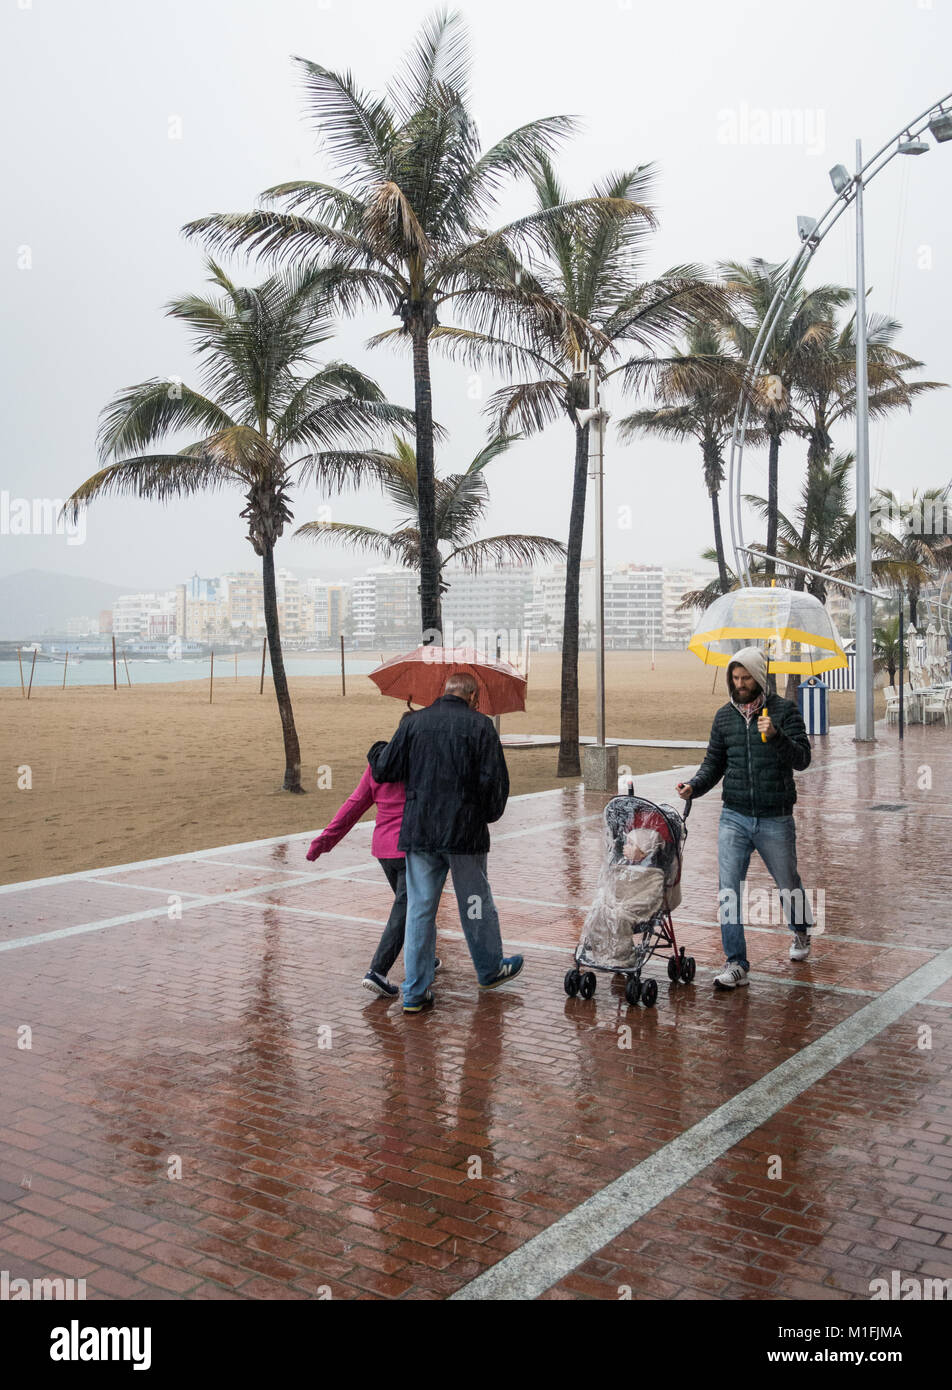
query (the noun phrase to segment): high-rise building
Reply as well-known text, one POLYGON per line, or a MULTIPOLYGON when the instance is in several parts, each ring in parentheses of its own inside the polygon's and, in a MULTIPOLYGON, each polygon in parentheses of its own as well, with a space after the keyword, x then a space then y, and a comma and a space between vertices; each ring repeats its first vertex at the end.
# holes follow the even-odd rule
POLYGON ((378 566, 352 581, 350 600, 350 622, 353 646, 412 645, 420 639, 419 577, 418 572, 390 566, 378 566))
POLYGON ((121 595, 114 601, 112 630, 118 641, 145 640, 164 637, 175 633, 176 599, 175 590, 170 591, 121 595))
POLYGON ((521 654, 527 605, 532 601, 533 573, 529 566, 514 566, 484 569, 476 572, 453 567, 444 570, 443 579, 449 586, 442 598, 444 645, 474 645, 493 654, 498 644, 501 656, 509 661, 521 654))

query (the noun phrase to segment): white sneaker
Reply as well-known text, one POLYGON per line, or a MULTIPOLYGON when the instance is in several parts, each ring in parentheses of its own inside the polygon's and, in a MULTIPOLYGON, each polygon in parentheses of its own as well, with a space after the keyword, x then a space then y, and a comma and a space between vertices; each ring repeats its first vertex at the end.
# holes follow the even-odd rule
POLYGON ((746 986, 748 982, 748 971, 737 963, 728 963, 722 972, 714 977, 715 986, 724 989, 733 989, 739 986, 746 986))
POLYGON ((790 946, 789 955, 790 959, 794 961, 801 961, 807 959, 810 953, 810 937, 808 933, 804 932, 795 932, 790 946))

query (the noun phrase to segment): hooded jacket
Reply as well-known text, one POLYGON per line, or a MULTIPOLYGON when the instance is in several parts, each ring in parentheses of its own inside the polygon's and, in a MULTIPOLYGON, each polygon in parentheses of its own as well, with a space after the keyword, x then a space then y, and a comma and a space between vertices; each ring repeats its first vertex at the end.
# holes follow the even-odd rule
POLYGON ((367 754, 371 772, 377 782, 405 782, 406 802, 398 844, 401 851, 485 854, 490 846, 488 824, 501 818, 509 794, 509 778, 500 740, 491 719, 469 707, 468 702, 456 695, 445 695, 401 723, 388 745, 375 745, 367 754))
POLYGON ((762 712, 769 715, 777 733, 764 743, 758 730, 756 717, 747 720, 733 698, 732 671, 736 665, 744 666, 756 680, 763 695, 766 684, 766 665, 763 653, 758 648, 747 648, 737 653, 727 666, 727 685, 730 701, 716 712, 704 761, 690 782, 695 798, 704 795, 723 777, 722 801, 725 807, 752 818, 791 815, 797 796, 793 772, 808 768, 811 758, 811 747, 802 717, 794 703, 776 695, 766 695, 762 712))

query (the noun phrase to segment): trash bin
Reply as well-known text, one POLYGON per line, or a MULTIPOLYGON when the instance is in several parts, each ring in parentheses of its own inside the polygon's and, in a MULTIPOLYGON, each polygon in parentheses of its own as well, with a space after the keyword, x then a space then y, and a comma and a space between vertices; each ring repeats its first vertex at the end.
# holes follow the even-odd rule
POLYGON ((811 677, 798 685, 798 701, 799 709, 809 735, 824 735, 828 733, 828 684, 818 677, 811 677))

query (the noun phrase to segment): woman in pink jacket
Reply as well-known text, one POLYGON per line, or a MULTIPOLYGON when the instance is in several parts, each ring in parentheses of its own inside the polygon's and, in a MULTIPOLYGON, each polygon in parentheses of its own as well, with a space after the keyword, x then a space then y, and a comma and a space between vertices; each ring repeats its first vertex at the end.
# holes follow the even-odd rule
MULTIPOLYGON (((396 997, 400 990, 386 979, 390 969, 403 948, 407 906, 405 855, 397 848, 405 802, 404 783, 377 783, 367 766, 356 788, 326 828, 312 842, 305 857, 310 861, 316 860, 320 854, 328 852, 342 839, 372 805, 376 805, 377 813, 372 840, 372 855, 377 858, 394 893, 394 902, 385 928, 370 966, 361 983, 367 989, 382 997, 396 997)), ((381 740, 371 748, 370 753, 387 745, 381 740)), ((434 967, 439 970, 441 963, 438 956, 434 967)))

